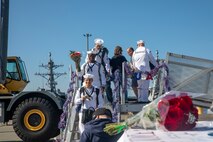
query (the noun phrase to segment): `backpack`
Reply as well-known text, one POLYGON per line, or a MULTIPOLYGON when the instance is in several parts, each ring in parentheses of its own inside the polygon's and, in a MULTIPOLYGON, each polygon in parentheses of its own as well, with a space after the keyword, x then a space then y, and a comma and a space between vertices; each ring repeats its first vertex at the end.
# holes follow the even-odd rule
MULTIPOLYGON (((96 94, 96 107, 98 107, 99 103, 99 99, 98 98, 100 90, 98 88, 94 88, 97 90, 95 90, 96 94)), ((76 108, 76 112, 79 113, 81 109, 82 105, 83 104, 77 104, 76 108)), ((85 94, 85 89, 86 88, 82 87, 80 89, 80 99, 81 97, 82 92, 84 96, 85 94)))
POLYGON ((105 54, 108 54, 109 52, 107 48, 105 47, 104 47, 95 55, 99 55, 102 51, 101 60, 101 65, 103 66, 105 74, 106 76, 107 71, 105 65, 105 63, 103 59, 104 59, 105 54))
POLYGON ((102 64, 104 68, 105 74, 107 73, 106 69, 105 65, 106 67, 106 65, 103 59, 104 59, 105 53, 109 54, 108 53, 108 49, 105 47, 103 47, 102 49, 103 53, 102 51, 101 64, 102 64))
POLYGON ((146 49, 146 53, 149 59, 149 66, 151 70, 155 69, 155 65, 153 64, 152 64, 148 51, 146 49))

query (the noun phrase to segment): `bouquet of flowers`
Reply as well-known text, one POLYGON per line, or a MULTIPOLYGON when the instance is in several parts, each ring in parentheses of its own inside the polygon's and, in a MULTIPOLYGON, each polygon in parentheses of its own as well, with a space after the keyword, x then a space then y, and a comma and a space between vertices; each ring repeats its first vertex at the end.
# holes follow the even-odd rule
POLYGON ((76 51, 70 51, 70 58, 75 62, 80 63, 81 59, 81 53, 76 51))
POLYGON ((138 113, 134 116, 129 118, 125 121, 120 123, 115 123, 107 124, 105 128, 104 127, 104 131, 111 135, 117 134, 121 132, 130 127, 134 127, 135 126, 146 129, 161 129, 171 131, 175 131, 190 130, 196 126, 196 122, 198 119, 198 110, 193 105, 191 98, 190 98, 188 93, 183 92, 171 91, 161 96, 149 104, 143 107, 142 111, 138 113))
POLYGON ((80 65, 81 57, 81 53, 76 51, 70 51, 70 58, 74 61, 76 65, 76 68, 79 72, 80 70, 80 65))

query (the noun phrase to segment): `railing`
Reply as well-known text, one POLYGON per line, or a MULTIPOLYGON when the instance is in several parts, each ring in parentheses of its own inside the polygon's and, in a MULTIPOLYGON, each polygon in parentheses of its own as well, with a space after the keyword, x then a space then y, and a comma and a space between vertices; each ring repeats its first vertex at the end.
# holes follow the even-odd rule
MULTIPOLYGON (((150 93, 149 95, 153 96, 152 99, 152 100, 161 95, 165 92, 169 91, 170 90, 168 77, 169 73, 169 70, 166 63, 165 64, 163 60, 162 62, 160 62, 158 66, 157 66, 152 70, 149 72, 141 72, 142 74, 151 75, 152 79, 153 78, 152 82, 153 84, 151 89, 150 87, 150 93)), ((123 90, 122 93, 124 93, 127 89, 127 88, 131 88, 130 87, 127 80, 130 76, 134 74, 134 72, 132 72, 130 68, 125 61, 124 63, 123 61, 122 68, 122 85, 123 83, 122 90, 123 90)), ((125 104, 125 95, 123 94, 121 96, 121 104, 125 104)))
POLYGON ((71 78, 68 90, 67 91, 68 95, 66 100, 63 106, 63 113, 61 115, 59 124, 60 134, 60 138, 56 140, 59 142, 70 142, 74 139, 76 132, 75 127, 76 129, 75 123, 76 117, 77 115, 75 111, 74 102, 76 92, 79 87, 78 78, 76 74, 72 69, 72 67, 70 67, 70 72, 71 78))

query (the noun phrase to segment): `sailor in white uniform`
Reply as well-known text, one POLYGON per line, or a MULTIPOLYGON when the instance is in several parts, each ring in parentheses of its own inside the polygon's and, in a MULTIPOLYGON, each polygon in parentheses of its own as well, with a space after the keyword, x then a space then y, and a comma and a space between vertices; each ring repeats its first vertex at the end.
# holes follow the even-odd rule
POLYGON ((84 82, 82 87, 77 90, 75 98, 75 105, 77 105, 81 104, 81 107, 79 113, 79 129, 81 134, 84 130, 84 124, 82 122, 82 115, 83 109, 88 109, 93 108, 95 111, 95 109, 103 107, 103 100, 102 96, 101 91, 97 91, 98 89, 99 88, 95 88, 92 84, 94 76, 91 74, 86 74, 82 77, 84 77, 84 82), (81 89, 81 88, 84 88, 82 92, 81 89))
MULTIPOLYGON (((106 69, 103 69, 107 72, 104 74, 106 74, 110 71, 110 67, 108 55, 108 50, 105 46, 104 48, 103 45, 104 41, 101 39, 98 38, 94 40, 95 46, 95 47, 90 50, 92 51, 96 54, 95 61, 99 62, 97 63, 101 63, 101 65, 106 69)), ((88 60, 88 54, 85 60, 86 63, 88 60)))
MULTIPOLYGON (((143 40, 139 40, 138 42, 137 40, 137 48, 133 53, 133 54, 132 58, 134 71, 137 73, 138 72, 150 72, 150 62, 155 66, 157 66, 157 63, 152 54, 150 50, 146 48, 145 49, 145 44, 143 40)), ((149 88, 149 80, 146 80, 146 75, 144 74, 142 74, 140 79, 138 81, 137 79, 138 87, 138 102, 149 102, 148 98, 149 88)))
POLYGON ((96 88, 101 88, 102 90, 100 91, 103 91, 106 84, 106 78, 104 73, 104 69, 102 65, 99 62, 95 61, 95 59, 96 55, 94 51, 89 51, 87 52, 88 60, 88 61, 83 64, 82 63, 81 70, 81 71, 76 73, 80 77, 81 77, 86 74, 92 74, 94 76, 93 81, 93 86, 98 87, 96 88))

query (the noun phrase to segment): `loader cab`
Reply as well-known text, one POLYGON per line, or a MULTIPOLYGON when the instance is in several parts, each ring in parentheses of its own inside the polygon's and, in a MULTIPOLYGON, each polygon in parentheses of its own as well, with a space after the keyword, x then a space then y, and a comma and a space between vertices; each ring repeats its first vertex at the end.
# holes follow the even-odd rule
POLYGON ((8 90, 10 92, 14 94, 19 93, 21 91, 23 91, 26 86, 29 82, 29 80, 28 76, 24 62, 25 61, 22 61, 20 57, 16 57, 14 56, 12 57, 8 57, 7 60, 7 66, 6 79, 5 86, 8 90))

